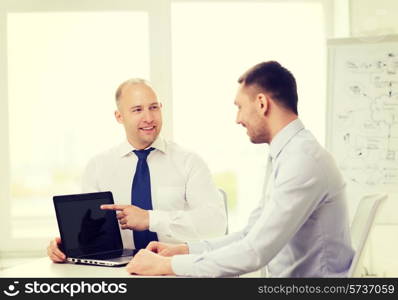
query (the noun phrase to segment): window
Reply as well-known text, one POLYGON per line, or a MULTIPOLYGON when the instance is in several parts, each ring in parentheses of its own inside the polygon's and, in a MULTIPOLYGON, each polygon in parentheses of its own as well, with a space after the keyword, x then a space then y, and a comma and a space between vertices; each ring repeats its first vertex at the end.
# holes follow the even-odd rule
POLYGON ((120 142, 123 138, 123 131, 113 118, 114 104, 114 93, 118 85, 125 79, 138 76, 149 78, 148 16, 146 12, 34 12, 32 13, 9 13, 7 17, 8 57, 8 93, 11 181, 11 233, 13 237, 18 238, 37 236, 53 236, 57 232, 52 201, 52 195, 76 193, 80 191, 80 178, 86 164, 92 156, 120 142), (49 226, 49 218, 53 222, 49 226))
POLYGON ((174 136, 178 142, 197 151, 209 164, 219 186, 225 189, 229 197, 230 223, 231 230, 239 229, 246 223, 248 214, 260 199, 268 148, 263 145, 254 145, 250 143, 244 129, 235 124, 236 109, 233 104, 239 76, 251 66, 261 61, 276 60, 293 72, 298 84, 300 117, 306 125, 317 137, 320 142, 324 143, 325 105, 326 101, 325 84, 325 29, 322 3, 314 1, 294 2, 273 1, 267 2, 202 2, 177 2, 172 4, 172 57, 174 136))

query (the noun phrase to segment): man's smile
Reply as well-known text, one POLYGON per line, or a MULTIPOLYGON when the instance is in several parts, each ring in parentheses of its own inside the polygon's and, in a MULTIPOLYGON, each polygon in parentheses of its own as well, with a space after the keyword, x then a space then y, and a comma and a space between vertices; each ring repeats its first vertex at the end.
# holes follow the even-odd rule
POLYGON ((145 132, 151 132, 155 130, 156 126, 148 126, 146 127, 140 127, 139 129, 145 132))

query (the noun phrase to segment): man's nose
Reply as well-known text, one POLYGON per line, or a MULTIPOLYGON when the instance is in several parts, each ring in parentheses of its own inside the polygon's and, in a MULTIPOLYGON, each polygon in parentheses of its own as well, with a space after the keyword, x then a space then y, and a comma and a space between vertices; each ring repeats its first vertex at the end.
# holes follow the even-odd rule
POLYGON ((149 110, 145 110, 144 113, 143 117, 143 121, 148 122, 146 123, 150 123, 154 120, 153 116, 153 113, 149 110))
POLYGON ((237 123, 235 124, 240 124, 241 122, 240 118, 239 113, 237 113, 235 122, 237 123))

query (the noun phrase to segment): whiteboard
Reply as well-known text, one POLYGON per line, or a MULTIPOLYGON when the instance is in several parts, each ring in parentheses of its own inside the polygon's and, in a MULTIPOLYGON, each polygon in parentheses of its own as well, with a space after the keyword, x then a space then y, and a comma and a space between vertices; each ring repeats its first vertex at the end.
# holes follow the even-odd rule
POLYGON ((334 157, 347 183, 350 198, 359 197, 367 193, 398 193, 398 36, 388 36, 378 39, 334 39, 328 41, 328 94, 326 146, 334 157))

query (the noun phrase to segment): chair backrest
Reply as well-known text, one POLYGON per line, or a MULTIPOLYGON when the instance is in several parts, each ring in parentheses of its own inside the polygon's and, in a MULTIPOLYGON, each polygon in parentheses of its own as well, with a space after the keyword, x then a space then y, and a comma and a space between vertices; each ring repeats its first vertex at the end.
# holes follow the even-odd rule
POLYGON ((226 230, 225 234, 228 234, 228 210, 227 195, 225 191, 223 189, 219 188, 218 189, 219 191, 222 196, 224 203, 226 214, 227 223, 226 230))
POLYGON ((384 200, 389 196, 386 195, 375 194, 373 195, 367 195, 363 197, 360 201, 353 219, 351 226, 351 237, 352 245, 355 251, 355 254, 349 271, 347 275, 349 277, 360 277, 364 275, 365 269, 363 265, 364 251, 366 247, 367 241, 373 227, 376 216, 381 203, 384 200))

